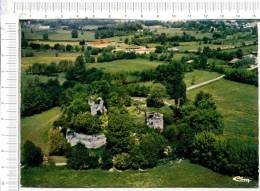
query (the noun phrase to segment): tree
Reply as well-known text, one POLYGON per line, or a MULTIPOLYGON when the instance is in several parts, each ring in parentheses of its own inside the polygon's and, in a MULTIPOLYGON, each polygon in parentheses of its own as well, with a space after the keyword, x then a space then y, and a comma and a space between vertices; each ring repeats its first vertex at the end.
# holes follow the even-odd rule
POLYGON ((164 46, 156 46, 155 53, 162 53, 164 50, 164 46))
POLYGON ((73 80, 81 82, 84 82, 86 77, 86 73, 85 62, 83 56, 78 56, 76 59, 74 66, 73 66, 66 72, 66 76, 67 80, 73 80))
POLYGON ((75 116, 72 120, 73 122, 73 126, 72 128, 76 131, 81 133, 90 134, 96 134, 100 132, 101 128, 101 122, 98 116, 93 116, 88 112, 83 112, 85 113, 80 113, 75 116))
POLYGON ((22 82, 22 101, 21 108, 22 116, 26 116, 34 114, 39 113, 54 106, 59 105, 59 96, 61 92, 61 87, 57 79, 53 80, 54 79, 49 79, 47 83, 40 82, 40 81, 38 77, 30 77, 22 82))
POLYGON ((124 43, 127 44, 129 43, 129 38, 125 38, 124 43))
POLYGON ((206 69, 207 67, 207 56, 203 54, 202 53, 199 57, 199 64, 198 69, 206 69))
POLYGON ((175 99, 175 102, 177 106, 178 106, 186 100, 186 86, 183 80, 184 76, 184 73, 182 65, 180 62, 173 62, 167 65, 161 65, 156 68, 155 75, 156 80, 166 86, 167 91, 168 89, 168 94, 169 94, 171 98, 175 99))
POLYGON ((216 110, 216 105, 211 94, 207 93, 205 93, 202 91, 200 91, 196 96, 194 101, 194 105, 198 108, 203 109, 212 109, 216 110))
POLYGON ((243 57, 243 53, 242 49, 237 49, 237 51, 235 53, 237 58, 241 59, 243 57))
POLYGON ((23 151, 22 156, 23 160, 23 164, 33 167, 38 166, 42 163, 43 159, 43 154, 40 148, 34 145, 34 143, 28 140, 24 143, 23 147, 23 151))
POLYGON ((44 33, 43 36, 43 40, 48 40, 48 33, 44 33))
POLYGON ((85 40, 80 40, 79 43, 79 45, 83 45, 81 46, 85 45, 85 40))
POLYGON ((107 134, 106 133, 107 139, 107 147, 112 153, 116 154, 124 152, 127 152, 129 147, 129 143, 130 139, 129 140, 130 131, 133 126, 132 122, 131 121, 128 116, 129 115, 123 114, 110 114, 109 117, 108 121, 107 134))
POLYGON ((72 38, 78 38, 78 30, 74 29, 71 31, 71 34, 72 38))
POLYGON ((64 154, 67 147, 67 142, 62 133, 57 129, 52 129, 49 136, 49 153, 52 155, 62 155, 64 154))
POLYGON ((147 98, 147 106, 150 107, 155 107, 159 108, 163 106, 164 104, 163 98, 167 97, 167 93, 165 87, 162 85, 158 83, 154 85, 153 85, 150 91, 150 93, 147 98))
POLYGON ((149 60, 152 61, 156 60, 157 59, 157 55, 155 53, 151 52, 149 55, 149 60))
POLYGON ((91 154, 87 148, 81 144, 77 144, 76 146, 72 147, 72 149, 68 157, 68 166, 73 169, 83 169, 94 168, 98 167, 99 163, 98 160, 98 156, 94 155, 96 154, 91 154))
POLYGON ((163 153, 163 149, 165 145, 165 140, 162 135, 156 132, 150 131, 152 132, 147 133, 140 139, 140 143, 138 144, 131 145, 130 153, 132 162, 132 166, 134 169, 145 168, 149 168, 154 167, 157 163, 161 153, 163 153))

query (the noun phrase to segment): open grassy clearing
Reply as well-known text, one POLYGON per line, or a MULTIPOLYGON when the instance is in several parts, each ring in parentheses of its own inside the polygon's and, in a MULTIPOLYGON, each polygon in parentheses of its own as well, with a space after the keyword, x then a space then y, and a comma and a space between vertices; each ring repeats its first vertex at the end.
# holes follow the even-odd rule
POLYGON ((52 62, 58 62, 62 60, 70 60, 74 62, 76 58, 76 57, 80 55, 80 53, 67 53, 69 52, 63 53, 58 53, 58 57, 56 57, 55 52, 56 51, 48 51, 44 52, 40 51, 42 52, 35 52, 35 56, 31 57, 22 57, 21 62, 22 71, 24 69, 25 69, 34 63, 39 63, 44 64, 44 63, 48 64, 52 62))
POLYGON ((46 111, 39 114, 36 114, 32 116, 27 117, 23 117, 21 120, 21 145, 23 145, 24 144, 26 140, 30 140, 42 149, 45 155, 49 154, 48 153, 48 135, 53 123, 59 116, 61 114, 60 109, 59 107, 55 107, 51 109, 46 111))
POLYGON ((252 52, 256 52, 257 50, 257 45, 250 45, 248 46, 244 46, 237 48, 224 50, 222 50, 226 52, 235 51, 239 49, 242 49, 244 55, 245 54, 251 54, 252 52))
POLYGON ((208 64, 212 64, 215 63, 215 65, 227 65, 227 61, 221 60, 222 59, 209 58, 208 60, 208 64))
POLYGON ((191 42, 182 42, 181 41, 180 46, 176 47, 181 51, 187 51, 194 52, 198 50, 198 48, 204 49, 202 48, 207 47, 208 47, 212 49, 218 49, 216 48, 226 49, 235 48, 235 45, 229 44, 223 44, 219 45, 213 44, 205 44, 201 43, 201 45, 199 42, 195 41, 191 42))
POLYGON ((199 91, 207 92, 213 95, 213 97, 216 102, 218 111, 222 114, 224 121, 225 128, 224 129, 224 135, 230 138, 230 137, 239 138, 246 141, 251 141, 257 144, 258 140, 258 90, 256 86, 239 83, 223 79, 208 85, 199 88, 188 92, 188 97, 193 100, 195 96, 199 91))
MULTIPOLYGON (((216 72, 212 72, 200 70, 193 70, 195 71, 185 73, 184 82, 185 80, 186 86, 186 87, 190 87, 190 86, 198 84, 206 81, 211 80, 220 76, 222 74, 220 74, 216 72)), ((148 86, 152 86, 153 82, 154 81, 149 81, 145 82, 139 82, 136 84, 148 86)))
POLYGON ((125 60, 118 60, 110 62, 98 63, 93 63, 87 64, 88 69, 89 68, 93 68, 93 67, 104 70, 106 72, 113 73, 128 72, 132 72, 145 70, 150 69, 155 69, 158 65, 163 64, 163 62, 155 61, 150 61, 146 59, 139 59, 127 60, 123 59, 125 60))
POLYGON ((23 29, 25 35, 25 39, 32 40, 39 40, 43 39, 43 35, 44 33, 48 33, 49 40, 65 41, 67 40, 72 41, 78 41, 82 39, 87 40, 93 40, 94 38, 94 31, 84 31, 82 35, 80 30, 79 32, 78 30, 78 38, 72 38, 71 36, 71 32, 70 30, 58 29, 52 29, 44 30, 36 29, 32 29, 32 31, 28 29, 23 29))
POLYGON ((206 81, 211 80, 220 76, 221 74, 215 72, 211 72, 200 70, 195 70, 191 72, 185 73, 185 77, 184 80, 186 84, 187 87, 191 87, 190 86, 198 84, 206 81))
POLYGON ((155 167, 155 168, 143 171, 128 170, 121 172, 118 171, 110 172, 106 170, 97 169, 83 170, 73 170, 62 167, 52 167, 46 168, 42 167, 22 169, 21 184, 25 187, 185 187, 250 187, 257 187, 257 182, 253 180, 249 183, 241 183, 233 181, 232 177, 216 173, 202 166, 190 163, 187 159, 181 162, 171 161, 166 164, 155 167))
POLYGON ((188 30, 184 30, 180 28, 167 28, 161 27, 163 28, 157 28, 156 31, 157 34, 164 33, 171 35, 182 35, 184 31, 187 34, 194 36, 199 39, 203 39, 201 38, 206 37, 210 38, 212 37, 212 33, 206 32, 194 31, 188 30))
POLYGON ((62 83, 66 80, 65 73, 58 73, 58 74, 53 76, 39 75, 26 75, 24 71, 22 71, 22 82, 23 82, 29 78, 33 76, 34 77, 38 77, 40 81, 45 83, 50 79, 55 79, 57 78, 60 83, 60 84, 64 84, 62 83))

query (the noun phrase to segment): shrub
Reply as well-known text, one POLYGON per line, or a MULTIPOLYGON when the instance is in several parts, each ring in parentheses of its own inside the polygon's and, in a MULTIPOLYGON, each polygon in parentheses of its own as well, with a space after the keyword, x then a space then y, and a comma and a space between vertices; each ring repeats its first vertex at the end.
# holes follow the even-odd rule
POLYGON ((67 145, 67 143, 62 133, 57 129, 52 129, 49 136, 49 152, 50 154, 59 155, 63 155, 65 152, 67 145))
POLYGON ((113 164, 117 169, 124 170, 130 167, 131 165, 131 159, 129 154, 127 153, 122 153, 120 154, 119 154, 113 157, 113 164))
POLYGON ((98 158, 99 157, 94 154, 90 154, 89 149, 85 148, 86 147, 81 144, 77 144, 76 146, 72 147, 72 149, 68 156, 68 166, 73 169, 82 169, 95 168, 99 165, 98 158))
POLYGON ((42 163, 43 159, 43 154, 40 148, 36 146, 35 145, 33 142, 27 140, 23 146, 23 154, 22 152, 23 160, 23 164, 27 165, 25 166, 29 166, 33 167, 38 166, 42 163))

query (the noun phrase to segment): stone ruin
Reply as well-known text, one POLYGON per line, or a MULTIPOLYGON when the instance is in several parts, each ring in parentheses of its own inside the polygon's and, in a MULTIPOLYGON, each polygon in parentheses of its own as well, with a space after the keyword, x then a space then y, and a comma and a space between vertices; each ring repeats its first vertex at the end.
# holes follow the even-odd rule
POLYGON ((98 148, 106 144, 106 136, 103 134, 88 135, 80 133, 75 132, 69 129, 67 129, 66 134, 66 139, 68 143, 70 143, 71 146, 74 146, 78 144, 79 143, 83 144, 86 148, 98 148))
POLYGON ((96 116, 94 115, 106 113, 107 111, 106 107, 104 106, 104 102, 102 98, 100 97, 98 97, 95 101, 91 100, 88 101, 89 106, 90 104, 91 115, 96 116))
POLYGON ((145 115, 145 121, 148 127, 159 130, 161 132, 162 132, 164 127, 163 122, 163 114, 156 112, 146 112, 145 115))

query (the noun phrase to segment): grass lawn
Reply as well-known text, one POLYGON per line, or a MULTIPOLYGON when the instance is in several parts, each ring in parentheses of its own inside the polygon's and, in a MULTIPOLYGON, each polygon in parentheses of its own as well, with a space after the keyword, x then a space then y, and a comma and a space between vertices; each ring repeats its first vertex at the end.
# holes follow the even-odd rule
POLYGON ((209 58, 208 61, 209 64, 211 64, 215 63, 215 65, 227 65, 227 61, 226 61, 219 59, 213 58, 209 58))
POLYGON ((188 97, 193 100, 195 96, 199 91, 207 92, 213 95, 213 97, 216 102, 218 111, 223 115, 225 128, 224 129, 224 135, 228 137, 238 137, 246 141, 251 141, 257 144, 258 142, 258 88, 254 86, 231 81, 223 79, 200 88, 192 90, 188 92, 188 97))
POLYGON ((248 46, 244 46, 237 48, 224 50, 222 50, 226 52, 235 51, 239 49, 242 49, 244 55, 249 54, 253 53, 251 52, 253 51, 257 51, 257 45, 250 45, 248 46))
POLYGON ((80 55, 79 53, 58 53, 58 57, 55 56, 55 51, 48 51, 44 52, 35 52, 35 56, 33 57, 22 57, 21 62, 22 70, 25 69, 34 63, 39 63, 44 64, 44 63, 48 64, 52 62, 58 62, 62 60, 70 60, 74 62, 76 58, 76 57, 80 55))
MULTIPOLYGON (((41 40, 43 39, 43 35, 44 33, 48 33, 48 39, 54 41, 64 41, 68 40, 73 41, 78 41, 82 39, 89 40, 93 40, 95 32, 93 31, 84 31, 84 32, 82 35, 80 31, 78 31, 78 38, 72 38, 71 36, 71 32, 70 30, 58 29, 51 29, 45 30, 35 29, 34 28, 32 33, 30 29, 23 29, 23 30, 25 33, 25 39, 32 40, 41 40)), ((78 45, 78 42, 77 43, 78 45)))
POLYGON ((41 167, 22 169, 21 183, 25 187, 257 187, 257 181, 252 181, 249 183, 241 183, 233 181, 232 177, 213 172, 213 171, 199 165, 190 163, 187 159, 181 162, 171 161, 166 164, 155 167, 155 168, 143 171, 128 170, 121 172, 118 171, 110 172, 106 170, 97 169, 85 170, 73 170, 62 167, 41 167))
POLYGON ((118 60, 110 62, 98 63, 93 63, 87 64, 87 67, 90 68, 94 67, 100 69, 104 70, 106 72, 112 73, 129 72, 140 71, 149 69, 153 69, 157 67, 158 65, 163 64, 163 62, 155 61, 150 61, 146 59, 134 59, 130 60, 118 60))
POLYGON ((38 146, 43 150, 44 154, 48 154, 48 135, 53 123, 59 116, 61 112, 59 107, 55 107, 51 109, 42 113, 27 117, 23 117, 21 120, 21 145, 23 145, 26 140, 30 140, 38 146))
POLYGON ((186 84, 187 87, 189 87, 193 85, 194 85, 210 80, 216 78, 221 75, 221 74, 214 72, 205 71, 201 70, 194 70, 194 71, 186 73, 185 72, 185 76, 184 80, 186 84))

